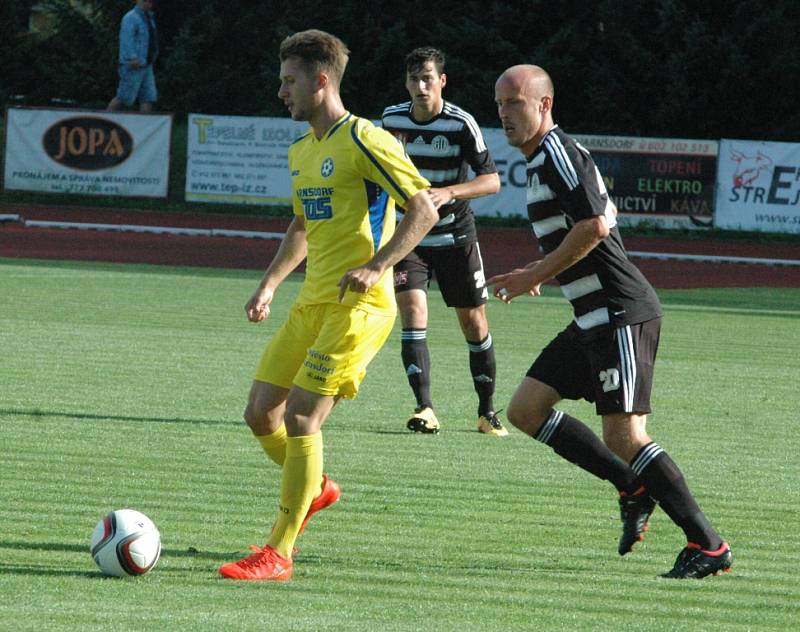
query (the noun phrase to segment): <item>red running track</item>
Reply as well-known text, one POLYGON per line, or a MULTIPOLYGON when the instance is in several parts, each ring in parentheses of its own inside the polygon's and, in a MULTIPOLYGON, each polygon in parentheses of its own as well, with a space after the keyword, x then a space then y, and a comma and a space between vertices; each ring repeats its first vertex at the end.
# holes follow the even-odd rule
MULTIPOLYGON (((46 228, 26 228, 22 222, 0 222, 0 257, 94 261, 252 269, 264 269, 277 250, 280 241, 235 237, 214 237, 46 228)), ((192 215, 180 213, 111 210, 95 208, 52 208, 6 205, 0 207, 0 213, 16 214, 30 220, 200 228, 212 228, 283 233, 288 224, 289 219, 221 214, 192 215)), ((657 288, 739 287, 800 287, 800 266, 658 260, 635 258, 635 263, 657 288)), ((653 237, 627 237, 623 238, 628 251, 800 260, 800 242, 764 243, 706 238, 684 239, 653 237)), ((540 256, 537 245, 529 230, 522 228, 478 228, 485 269, 488 276, 519 267, 540 256)))

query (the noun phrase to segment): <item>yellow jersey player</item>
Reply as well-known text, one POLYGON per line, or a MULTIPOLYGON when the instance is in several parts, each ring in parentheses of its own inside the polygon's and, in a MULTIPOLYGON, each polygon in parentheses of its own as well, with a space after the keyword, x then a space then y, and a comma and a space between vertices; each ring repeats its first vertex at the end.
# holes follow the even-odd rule
POLYGON ((322 425, 338 400, 355 397, 368 365, 387 338, 393 326, 396 312, 390 267, 413 249, 439 218, 428 190, 430 186, 408 159, 401 145, 387 132, 346 111, 338 91, 350 51, 337 37, 321 31, 307 30, 288 37, 280 45, 280 88, 278 93, 294 120, 307 120, 312 128, 289 148, 289 164, 292 180, 294 217, 276 255, 245 308, 248 318, 255 323, 267 318, 277 286, 306 258, 306 279, 286 321, 267 346, 256 371, 244 417, 269 458, 282 467, 280 509, 264 547, 253 547, 254 554, 219 568, 221 576, 242 580, 290 580, 294 541, 313 514, 339 500, 338 485, 323 473, 322 425), (405 219, 395 231, 395 202, 406 208, 405 219))

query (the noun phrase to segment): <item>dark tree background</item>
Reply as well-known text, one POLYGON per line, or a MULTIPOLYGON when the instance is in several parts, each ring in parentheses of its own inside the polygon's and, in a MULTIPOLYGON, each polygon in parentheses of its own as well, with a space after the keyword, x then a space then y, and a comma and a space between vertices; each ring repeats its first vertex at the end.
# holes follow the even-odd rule
MULTIPOLYGON (((405 99, 403 56, 418 44, 440 46, 448 56, 446 97, 471 111, 483 126, 497 126, 493 97, 494 80, 504 68, 517 63, 536 63, 550 71, 556 86, 556 120, 568 130, 585 133, 705 138, 738 138, 800 141, 800 3, 790 0, 762 3, 745 0, 582 0, 514 0, 498 3, 470 0, 407 1, 401 3, 253 0, 156 0, 162 51, 157 70, 161 109, 182 114, 189 111, 229 114, 286 115, 277 97, 278 43, 294 31, 317 27, 337 34, 353 51, 343 87, 344 102, 354 113, 377 118, 385 104, 405 99)), ((116 89, 116 56, 119 20, 134 2, 119 0, 93 1, 87 14, 75 10, 68 0, 50 0, 57 28, 48 36, 26 33, 29 0, 0 1, 0 100, 23 94, 28 104, 47 104, 53 99, 69 99, 84 107, 104 107, 116 89)))

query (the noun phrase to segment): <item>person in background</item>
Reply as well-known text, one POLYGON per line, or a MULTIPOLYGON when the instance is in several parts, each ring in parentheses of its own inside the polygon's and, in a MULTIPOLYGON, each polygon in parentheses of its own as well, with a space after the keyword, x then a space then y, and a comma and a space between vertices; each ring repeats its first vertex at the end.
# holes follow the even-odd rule
POLYGON ((407 422, 407 429, 422 433, 438 433, 441 425, 434 412, 431 394, 431 362, 427 341, 428 306, 427 290, 434 273, 446 305, 454 308, 469 351, 469 367, 477 397, 477 430, 488 435, 502 437, 508 434, 497 417, 493 402, 496 378, 496 361, 485 309, 488 294, 473 212, 468 200, 497 193, 501 187, 497 169, 474 118, 461 108, 443 99, 442 92, 447 82, 444 53, 436 48, 422 47, 411 51, 405 59, 406 75, 405 86, 412 100, 385 108, 381 125, 402 141, 410 158, 432 184, 431 194, 439 207, 440 219, 431 231, 411 253, 395 266, 394 287, 402 324, 401 359, 416 400, 416 408, 407 422))
POLYGON ((157 27, 153 10, 153 0, 136 0, 135 7, 125 14, 121 21, 119 41, 118 67, 119 79, 117 92, 106 108, 111 111, 117 111, 125 107, 130 107, 138 101, 140 112, 151 112, 158 97, 153 66, 159 54, 157 27))

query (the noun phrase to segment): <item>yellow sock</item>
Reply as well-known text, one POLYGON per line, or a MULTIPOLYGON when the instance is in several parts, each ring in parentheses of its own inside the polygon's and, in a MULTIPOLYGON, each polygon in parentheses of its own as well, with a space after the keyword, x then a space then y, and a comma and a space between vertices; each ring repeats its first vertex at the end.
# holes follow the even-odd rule
POLYGON ((283 466, 286 456, 287 432, 284 423, 278 429, 271 434, 256 436, 264 451, 270 459, 278 465, 283 466))
POLYGON ((312 435, 286 438, 286 457, 283 467, 279 515, 274 525, 267 544, 277 550, 279 554, 287 558, 291 558, 292 550, 303 520, 314 497, 318 495, 323 466, 323 447, 322 435, 320 431, 312 435))

